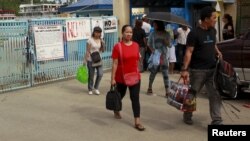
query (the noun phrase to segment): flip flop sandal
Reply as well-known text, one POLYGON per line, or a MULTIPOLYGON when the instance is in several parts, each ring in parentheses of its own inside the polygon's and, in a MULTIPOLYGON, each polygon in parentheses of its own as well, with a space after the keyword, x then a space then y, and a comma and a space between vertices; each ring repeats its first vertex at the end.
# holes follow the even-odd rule
POLYGON ((153 95, 153 93, 152 89, 149 88, 147 91, 148 96, 149 95, 153 95))
POLYGON ((122 118, 120 114, 120 113, 115 111, 114 113, 114 117, 117 119, 121 119, 122 118))
POLYGON ((135 128, 139 131, 144 131, 145 129, 145 127, 143 125, 139 124, 135 124, 135 128))
POLYGON ((250 108, 250 104, 243 104, 244 107, 249 108, 250 108))

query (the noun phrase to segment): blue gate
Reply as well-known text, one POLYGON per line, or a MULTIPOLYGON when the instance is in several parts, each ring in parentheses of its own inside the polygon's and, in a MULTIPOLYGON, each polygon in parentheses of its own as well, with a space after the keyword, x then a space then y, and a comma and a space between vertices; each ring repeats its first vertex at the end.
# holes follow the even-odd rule
POLYGON ((26 21, 18 21, 14 22, 10 21, 1 21, 0 24, 0 65, 1 63, 0 72, 0 92, 2 92, 31 86, 30 73, 30 69, 29 64, 27 60, 27 48, 28 26, 28 22, 26 21))
MULTIPOLYGON (((44 83, 70 78, 74 78, 78 67, 83 64, 83 59, 86 51, 87 39, 68 41, 66 39, 66 21, 72 19, 82 19, 80 18, 54 18, 50 19, 32 19, 28 21, 10 21, 0 22, 0 61, 1 65, 0 72, 0 92, 4 92, 7 91, 31 86, 44 83), (53 26, 53 25, 62 27, 63 35, 63 43, 64 57, 60 59, 56 59, 44 60, 42 61, 37 59, 37 55, 34 30, 34 27, 41 26, 53 26)), ((112 65, 111 54, 113 45, 118 41, 118 37, 117 32, 104 33, 104 40, 106 44, 106 49, 102 56, 103 58, 103 69, 110 69, 112 65)), ((44 41, 49 39, 39 39, 44 41)), ((91 20, 91 17, 86 19, 91 20)), ((101 18, 107 18, 106 16, 101 18)))

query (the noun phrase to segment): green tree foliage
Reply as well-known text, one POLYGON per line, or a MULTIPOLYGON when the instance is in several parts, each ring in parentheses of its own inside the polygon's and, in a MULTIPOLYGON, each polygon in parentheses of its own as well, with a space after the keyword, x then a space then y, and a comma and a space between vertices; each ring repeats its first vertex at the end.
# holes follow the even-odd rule
POLYGON ((16 11, 17 14, 18 11, 20 2, 17 1, 19 0, 0 0, 0 9, 5 10, 12 10, 16 11))
MULTIPOLYGON (((17 15, 19 11, 19 5, 22 4, 30 4, 31 0, 0 0, 0 9, 5 10, 14 10, 16 13, 17 15)), ((53 1, 51 2, 50 0, 50 2, 46 0, 41 0, 43 1, 39 0, 33 0, 34 5, 35 4, 40 3, 54 3, 53 1)))

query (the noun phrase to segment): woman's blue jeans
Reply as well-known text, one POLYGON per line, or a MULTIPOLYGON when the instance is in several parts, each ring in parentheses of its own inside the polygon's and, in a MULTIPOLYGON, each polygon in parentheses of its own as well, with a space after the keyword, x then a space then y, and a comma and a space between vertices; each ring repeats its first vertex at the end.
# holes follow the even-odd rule
POLYGON ((92 67, 92 61, 87 61, 88 73, 88 90, 91 91, 94 89, 98 89, 99 85, 103 75, 103 70, 102 66, 92 67), (94 81, 95 70, 97 73, 97 74, 95 82, 94 81))

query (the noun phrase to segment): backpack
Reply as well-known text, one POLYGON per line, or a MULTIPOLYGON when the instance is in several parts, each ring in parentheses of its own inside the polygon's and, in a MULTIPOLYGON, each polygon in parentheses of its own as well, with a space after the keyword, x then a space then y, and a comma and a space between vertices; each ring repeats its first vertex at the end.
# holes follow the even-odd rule
POLYGON ((218 59, 216 67, 216 69, 214 77, 214 85, 216 89, 217 89, 221 96, 223 96, 229 98, 236 98, 237 96, 238 88, 237 79, 237 75, 231 64, 221 59, 218 59))

